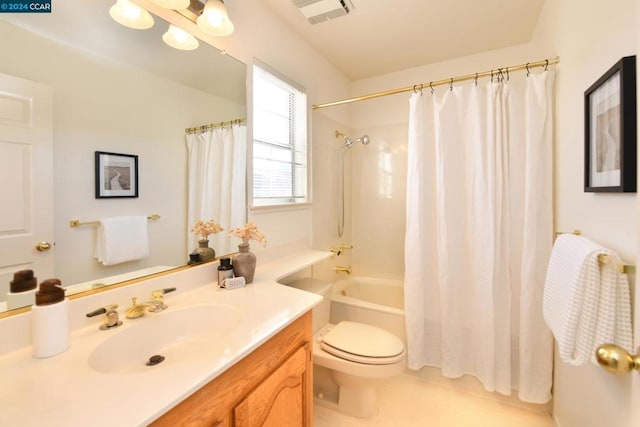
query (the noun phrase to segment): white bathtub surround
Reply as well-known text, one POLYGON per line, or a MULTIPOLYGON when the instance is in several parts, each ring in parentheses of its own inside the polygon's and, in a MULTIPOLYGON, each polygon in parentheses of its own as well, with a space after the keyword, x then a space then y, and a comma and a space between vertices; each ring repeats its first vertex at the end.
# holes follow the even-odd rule
POLYGON ((542 404, 551 398, 552 366, 552 337, 542 318, 542 294, 546 265, 552 244, 552 147, 554 70, 537 74, 513 73, 508 80, 458 86, 440 91, 411 95, 410 108, 405 255, 405 301, 409 369, 419 369, 425 366, 439 366, 446 377, 477 376, 487 390, 509 395, 514 388, 523 401, 542 404))
POLYGON ((216 284, 217 262, 196 266, 168 275, 70 301, 71 335, 72 347, 62 354, 46 359, 32 359, 29 338, 30 312, 0 320, 0 333, 3 337, 0 355, 0 375, 3 379, 3 386, 0 390, 0 425, 103 426, 148 424, 252 351, 322 300, 318 296, 277 284, 276 280, 328 258, 332 253, 307 250, 283 257, 280 261, 259 265, 253 284, 240 289, 228 290, 219 289, 216 284), (140 323, 154 320, 145 317, 135 320, 126 320, 120 328, 107 331, 98 330, 100 319, 84 317, 86 312, 111 303, 120 304, 120 312, 131 304, 131 296, 150 297, 153 289, 175 286, 177 291, 166 296, 167 310, 146 316, 164 316, 195 305, 210 304, 231 305, 240 311, 241 321, 223 340, 209 340, 182 360, 166 361, 148 371, 129 374, 104 373, 90 366, 91 355, 105 339, 140 323))

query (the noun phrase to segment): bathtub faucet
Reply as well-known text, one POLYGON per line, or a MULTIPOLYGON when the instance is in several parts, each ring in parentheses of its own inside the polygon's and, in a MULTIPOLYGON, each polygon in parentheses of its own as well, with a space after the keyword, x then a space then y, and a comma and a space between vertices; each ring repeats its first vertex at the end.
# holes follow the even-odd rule
POLYGON ((341 255, 344 249, 353 249, 353 245, 338 245, 340 246, 333 247, 330 251, 339 256, 341 255))
POLYGON ((333 269, 337 272, 344 272, 348 274, 351 274, 351 268, 349 267, 339 266, 337 266, 333 269))

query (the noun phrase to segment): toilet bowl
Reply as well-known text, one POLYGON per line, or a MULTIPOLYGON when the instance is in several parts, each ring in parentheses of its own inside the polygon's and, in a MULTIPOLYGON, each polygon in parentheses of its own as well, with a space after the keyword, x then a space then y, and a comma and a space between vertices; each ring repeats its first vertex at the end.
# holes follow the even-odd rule
POLYGON ((329 323, 331 284, 316 279, 306 278, 293 282, 290 286, 322 295, 324 300, 313 309, 313 329, 314 333, 313 352, 313 365, 328 369, 334 382, 338 386, 337 409, 341 412, 357 417, 368 418, 375 416, 378 412, 376 387, 379 381, 400 374, 405 368, 405 350, 403 342, 396 336, 382 329, 358 322, 342 321, 335 325, 329 323))

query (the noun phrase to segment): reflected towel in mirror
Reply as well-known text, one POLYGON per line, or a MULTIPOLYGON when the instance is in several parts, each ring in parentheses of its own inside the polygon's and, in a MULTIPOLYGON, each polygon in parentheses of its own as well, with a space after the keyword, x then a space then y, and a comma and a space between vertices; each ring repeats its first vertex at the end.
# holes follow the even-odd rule
POLYGON ((101 219, 99 227, 97 229, 97 235, 95 253, 95 258, 105 266, 113 265, 149 257, 148 221, 146 216, 140 216, 125 216, 105 218, 101 219))

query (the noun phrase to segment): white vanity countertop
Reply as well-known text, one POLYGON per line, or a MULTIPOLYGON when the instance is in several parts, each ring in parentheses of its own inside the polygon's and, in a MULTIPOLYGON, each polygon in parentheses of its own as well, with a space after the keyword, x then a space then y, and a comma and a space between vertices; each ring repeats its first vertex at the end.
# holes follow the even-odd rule
MULTIPOLYGON (((0 356, 0 376, 2 383, 0 390, 0 426, 38 425, 59 426, 128 426, 148 424, 230 367, 321 301, 322 297, 275 283, 278 279, 329 258, 332 253, 308 250, 262 266, 259 263, 253 283, 243 288, 232 290, 218 289, 215 281, 191 290, 182 291, 176 279, 177 292, 166 295, 165 301, 170 308, 160 313, 150 313, 139 319, 132 320, 124 319, 123 310, 119 310, 124 323, 122 327, 107 331, 98 330, 99 322, 74 331, 71 336, 71 348, 65 352, 47 359, 32 359, 30 347, 0 356), (90 366, 89 357, 93 350, 108 337, 155 316, 162 316, 170 311, 201 304, 227 304, 238 308, 242 313, 239 325, 220 340, 202 343, 197 352, 187 352, 181 360, 166 360, 159 365, 134 373, 123 374, 99 372, 90 366)), ((202 266, 212 276, 218 264, 202 266)), ((141 363, 151 355, 144 354, 141 363)), ((84 315, 72 311, 72 316, 84 315)))

